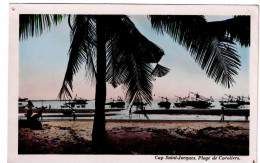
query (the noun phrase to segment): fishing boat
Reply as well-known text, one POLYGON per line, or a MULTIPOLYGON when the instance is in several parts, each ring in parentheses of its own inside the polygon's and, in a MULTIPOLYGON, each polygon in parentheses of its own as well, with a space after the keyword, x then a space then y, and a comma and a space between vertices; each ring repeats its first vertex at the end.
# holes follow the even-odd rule
POLYGON ((86 100, 81 98, 77 99, 75 96, 74 100, 67 102, 66 102, 62 105, 61 106, 61 112, 65 115, 71 115, 73 112, 74 111, 77 109, 84 109, 86 106, 87 105, 87 101, 89 101, 90 100, 86 100))
POLYGON ((108 105, 112 108, 124 108, 125 107, 125 103, 122 98, 118 96, 117 100, 115 100, 111 98, 112 101, 110 102, 105 103, 105 105, 108 105))
POLYGON ((21 98, 19 97, 18 101, 21 102, 28 102, 28 98, 21 98))
POLYGON ((28 98, 20 98, 19 96, 18 101, 18 107, 21 108, 25 108, 28 102, 28 98))
POLYGON ((87 103, 88 102, 85 102, 89 100, 79 99, 74 99, 74 100, 67 102, 63 103, 65 104, 61 106, 61 108, 66 109, 66 108, 69 109, 71 107, 77 109, 75 108, 81 109, 86 107, 87 103))
POLYGON ((250 105, 250 97, 248 96, 249 97, 239 96, 237 98, 237 102, 241 105, 250 105), (248 99, 246 100, 243 99, 248 99))
POLYGON ((207 101, 201 100, 197 100, 195 101, 191 101, 191 102, 186 104, 186 106, 192 106, 190 107, 205 109, 210 107, 212 103, 207 101))
POLYGON ((236 98, 231 95, 226 95, 226 94, 224 95, 228 97, 226 98, 222 97, 222 101, 219 101, 221 106, 225 108, 239 108, 242 104, 243 106, 244 101, 240 100, 239 96, 238 98, 236 98))
POLYGON ((175 107, 186 107, 186 104, 185 99, 187 98, 178 97, 180 96, 174 96, 177 97, 176 103, 175 101, 174 103, 175 107))
POLYGON ((142 99, 137 99, 139 100, 135 100, 132 104, 131 106, 130 104, 129 113, 130 117, 132 113, 132 107, 135 106, 136 107, 136 111, 140 109, 140 110, 142 113, 147 119, 148 121, 149 119, 149 118, 145 111, 145 106, 148 104, 144 102, 143 103, 142 99))
POLYGON ((74 103, 70 102, 66 102, 62 105, 61 106, 61 112, 65 115, 72 115, 73 110, 75 110, 74 105, 75 107, 74 103))
POLYGON ((214 100, 213 101, 212 97, 208 98, 204 97, 205 96, 200 95, 197 93, 189 92, 195 96, 194 100, 188 101, 186 105, 187 106, 191 106, 195 108, 199 108, 204 109, 211 107, 211 105, 214 100))
POLYGON ((141 108, 145 108, 143 107, 147 105, 147 103, 145 103, 142 101, 134 101, 132 105, 132 106, 136 106, 137 110, 139 108, 143 109, 141 108))
POLYGON ((236 102, 224 101, 222 101, 224 102, 220 101, 220 105, 225 108, 239 108, 241 105, 236 102))
POLYGON ((175 105, 177 107, 189 107, 202 109, 206 109, 210 107, 211 107, 211 105, 213 101, 212 96, 211 98, 207 98, 201 95, 200 95, 197 93, 190 92, 188 96, 189 97, 181 98, 180 97, 179 102, 176 102, 175 105), (190 94, 192 94, 196 97, 191 97, 190 94))
POLYGON ((163 100, 162 101, 158 103, 158 106, 162 108, 169 109, 171 104, 168 100, 168 98, 166 97, 159 97, 163 100))

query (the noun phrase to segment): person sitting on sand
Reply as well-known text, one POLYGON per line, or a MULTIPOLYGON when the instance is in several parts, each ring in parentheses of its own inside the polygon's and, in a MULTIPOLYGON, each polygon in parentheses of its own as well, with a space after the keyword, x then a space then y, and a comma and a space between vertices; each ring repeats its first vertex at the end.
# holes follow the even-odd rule
POLYGON ((37 112, 39 113, 37 113, 32 116, 31 116, 30 120, 33 121, 39 121, 40 117, 42 121, 42 115, 43 109, 41 109, 37 112))
POLYGON ((26 115, 28 121, 31 117, 32 113, 32 108, 34 107, 33 103, 29 100, 27 106, 26 104, 27 114, 26 115))
POLYGON ((224 121, 224 107, 221 107, 221 117, 220 121, 224 121))

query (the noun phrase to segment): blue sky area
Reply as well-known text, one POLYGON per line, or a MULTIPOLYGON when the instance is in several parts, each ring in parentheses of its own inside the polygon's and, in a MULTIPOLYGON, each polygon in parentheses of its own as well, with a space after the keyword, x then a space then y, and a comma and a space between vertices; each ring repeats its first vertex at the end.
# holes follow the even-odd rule
MULTIPOLYGON (((158 35, 155 30, 151 29, 151 26, 146 16, 129 16, 143 35, 163 49, 165 53, 165 55, 159 63, 171 69, 171 71, 164 77, 158 78, 153 82, 155 98, 159 96, 166 96, 173 99, 175 95, 182 96, 188 95, 189 91, 198 92, 203 95, 208 96, 212 96, 215 98, 219 98, 226 94, 231 94, 235 96, 241 95, 248 96, 249 94, 249 48, 243 48, 237 45, 237 52, 241 59, 242 66, 240 67, 239 74, 235 79, 236 82, 232 88, 228 89, 224 88, 220 84, 216 84, 213 79, 207 78, 205 73, 197 64, 187 51, 177 43, 172 40, 168 35, 158 35)), ((66 69, 68 60, 68 50, 70 45, 69 30, 67 22, 65 20, 56 27, 52 27, 50 31, 44 33, 39 37, 30 38, 24 41, 20 41, 19 50, 19 96, 34 99, 56 99, 62 83, 66 69)), ((78 97, 93 99, 95 94, 95 89, 93 85, 89 84, 84 75, 84 65, 82 69, 75 78, 74 82, 74 89, 73 96, 78 95, 78 97)), ((108 86, 107 97, 111 97, 124 96, 121 87, 114 89, 110 86, 108 86)), ((206 16, 207 21, 223 20, 231 16, 206 16)))

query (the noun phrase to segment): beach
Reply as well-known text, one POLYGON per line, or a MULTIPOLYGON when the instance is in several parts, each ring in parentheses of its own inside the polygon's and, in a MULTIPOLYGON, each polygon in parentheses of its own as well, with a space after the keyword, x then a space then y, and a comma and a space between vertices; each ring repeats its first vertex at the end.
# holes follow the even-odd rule
MULTIPOLYGON (((154 154, 177 155, 249 155, 249 121, 234 121, 230 122, 208 121, 148 121, 142 120, 138 121, 124 120, 110 120, 106 122, 107 142, 104 154, 154 154)), ((92 154, 91 147, 91 136, 93 123, 90 119, 86 121, 50 121, 42 122, 43 130, 32 130, 28 128, 20 128, 19 131, 18 154, 92 154)))

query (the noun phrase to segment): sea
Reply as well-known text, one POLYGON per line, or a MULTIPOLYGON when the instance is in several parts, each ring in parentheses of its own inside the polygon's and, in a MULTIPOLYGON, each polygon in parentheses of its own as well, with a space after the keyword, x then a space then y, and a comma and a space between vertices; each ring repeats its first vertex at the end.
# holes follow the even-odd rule
MULTIPOLYGON (((221 117, 220 116, 204 115, 177 115, 157 114, 149 114, 148 116, 149 120, 174 120, 179 121, 177 120, 190 121, 219 121, 221 117)), ((147 120, 146 116, 142 114, 132 114, 129 112, 130 108, 127 101, 124 109, 123 107, 121 111, 115 111, 107 112, 106 120, 147 120)), ((62 105, 66 102, 64 101, 50 101, 46 100, 40 101, 35 102, 32 100, 35 107, 42 107, 42 106, 53 109, 61 109, 61 105, 62 105)), ((73 117, 61 117, 62 113, 43 113, 43 120, 45 121, 60 120, 73 120, 73 117), (56 115, 57 117, 54 116, 56 115)), ((151 106, 147 105, 145 107, 146 110, 160 109, 165 110, 164 108, 159 108, 158 103, 162 100, 153 100, 151 106)), ((245 121, 245 116, 225 116, 225 120, 232 121, 245 121)), ((220 99, 214 99, 214 102, 212 103, 212 107, 208 108, 209 109, 221 109, 220 102, 219 104, 220 99)), ((91 101, 87 101, 87 105, 86 105, 85 109, 94 109, 95 107, 95 101, 93 100, 91 101)), ((76 120, 93 120, 94 116, 93 115, 92 117, 93 113, 91 113, 92 115, 91 116, 83 117, 77 117, 76 120)), ((170 103, 171 101, 171 105, 170 109, 176 109, 174 106, 174 100, 169 100, 170 103)), ((239 108, 242 109, 250 109, 250 105, 246 105, 242 107, 239 108)), ((19 119, 26 119, 25 115, 23 114, 19 114, 19 119)), ((134 105, 132 108, 132 112, 133 112, 137 109, 134 105)), ((192 109, 190 108, 177 108, 178 109, 192 109)), ((80 115, 82 113, 76 113, 76 115, 80 115)), ((106 108, 111 108, 108 106, 106 106, 106 108)))

